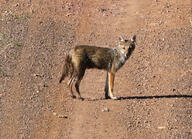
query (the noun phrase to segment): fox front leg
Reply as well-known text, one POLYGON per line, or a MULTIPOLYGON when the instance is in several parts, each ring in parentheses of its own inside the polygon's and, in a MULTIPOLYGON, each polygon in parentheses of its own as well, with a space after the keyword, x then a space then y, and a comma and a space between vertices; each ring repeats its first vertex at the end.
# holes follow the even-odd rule
POLYGON ((109 91, 109 84, 108 86, 109 82, 109 79, 108 72, 107 72, 105 86, 105 91, 104 89, 105 93, 105 97, 106 99, 110 99, 109 94, 108 95, 109 91))
POLYGON ((118 98, 116 97, 114 97, 113 94, 114 83, 115 75, 113 72, 108 72, 108 79, 109 77, 108 84, 108 88, 109 96, 110 98, 115 100, 116 99, 118 98))

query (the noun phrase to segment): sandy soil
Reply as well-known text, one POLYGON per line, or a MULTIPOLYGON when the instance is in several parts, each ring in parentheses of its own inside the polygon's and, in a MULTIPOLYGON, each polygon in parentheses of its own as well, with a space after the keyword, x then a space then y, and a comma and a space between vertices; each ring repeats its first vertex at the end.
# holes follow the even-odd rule
POLYGON ((174 0, 131 0, 127 1, 109 0, 68 0, 64 1, 58 0, 30 0, 26 1, 12 0, 2 0, 0 3, 0 138, 5 139, 90 139, 167 139, 188 139, 192 138, 192 4, 191 0, 180 1, 174 0), (114 93, 121 100, 108 100, 104 99, 104 88, 106 72, 101 70, 92 69, 87 71, 80 87, 81 93, 85 100, 83 101, 71 98, 67 89, 67 79, 61 84, 58 83, 61 73, 66 53, 77 44, 86 44, 107 47, 113 47, 117 44, 119 35, 129 38, 135 34, 137 35, 137 43, 136 48, 133 54, 123 67, 116 74, 114 93))

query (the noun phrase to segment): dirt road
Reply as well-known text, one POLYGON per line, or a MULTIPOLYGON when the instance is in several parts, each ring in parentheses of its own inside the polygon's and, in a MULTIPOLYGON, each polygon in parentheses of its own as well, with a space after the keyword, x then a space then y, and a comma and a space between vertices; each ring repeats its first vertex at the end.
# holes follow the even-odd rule
POLYGON ((37 139, 88 139, 114 139, 168 139, 188 139, 192 138, 192 29, 192 4, 190 0, 181 1, 171 0, 134 0, 126 1, 104 0, 100 1, 78 0, 57 1, 45 0, 39 1, 35 0, 22 2, 18 0, 13 1, 1 1, 0 8, 0 96, 0 138, 5 139, 24 139, 28 138, 37 139), (66 87, 67 79, 61 84, 58 83, 61 73, 65 56, 68 51, 77 44, 87 44, 113 48, 118 43, 118 36, 123 35, 126 39, 135 34, 137 35, 137 44, 134 53, 123 67, 116 75, 114 93, 120 100, 104 100, 104 88, 106 72, 94 69, 86 71, 85 77, 82 81, 80 88, 81 93, 85 100, 83 101, 70 98, 69 93, 66 87))

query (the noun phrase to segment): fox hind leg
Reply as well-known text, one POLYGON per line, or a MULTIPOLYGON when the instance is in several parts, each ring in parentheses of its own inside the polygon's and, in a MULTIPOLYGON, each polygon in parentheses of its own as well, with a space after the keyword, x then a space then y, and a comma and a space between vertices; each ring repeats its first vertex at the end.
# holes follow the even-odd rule
POLYGON ((82 80, 85 73, 86 67, 85 61, 83 57, 74 57, 74 64, 75 74, 77 78, 77 80, 75 84, 75 87, 77 92, 79 96, 79 99, 83 100, 83 98, 81 97, 79 88, 81 81, 82 80))
POLYGON ((75 87, 77 92, 79 96, 79 99, 83 100, 83 98, 81 97, 79 88, 81 81, 82 80, 85 73, 85 69, 81 69, 79 72, 78 77, 77 75, 77 80, 75 84, 75 87))
POLYGON ((75 80, 76 76, 72 76, 69 81, 68 83, 68 87, 70 92, 72 96, 72 98, 76 98, 76 97, 73 92, 72 88, 74 80, 75 80))

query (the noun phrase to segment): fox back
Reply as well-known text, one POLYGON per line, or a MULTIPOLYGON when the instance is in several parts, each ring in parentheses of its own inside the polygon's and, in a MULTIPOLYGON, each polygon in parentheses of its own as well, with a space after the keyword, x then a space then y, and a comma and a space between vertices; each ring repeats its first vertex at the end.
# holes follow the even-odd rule
POLYGON ((72 60, 74 63, 79 62, 80 62, 80 64, 86 68, 91 68, 106 69, 106 70, 110 68, 110 66, 112 63, 114 58, 114 54, 112 49, 108 48, 105 48, 93 46, 83 45, 78 45, 80 46, 76 46, 71 52, 72 60))

